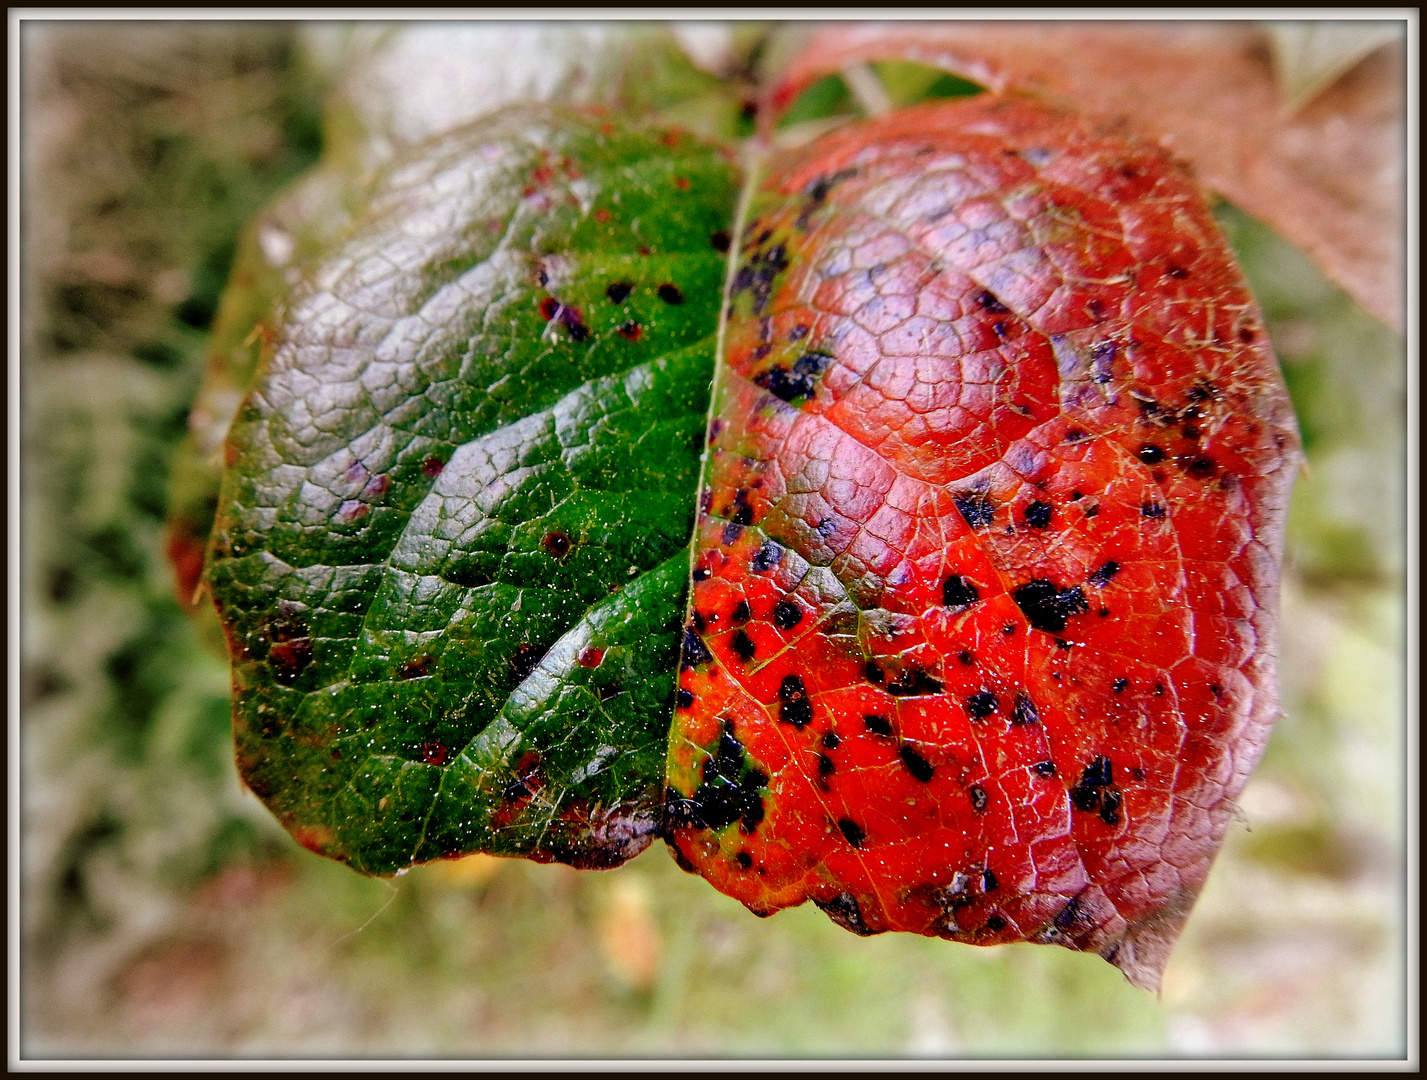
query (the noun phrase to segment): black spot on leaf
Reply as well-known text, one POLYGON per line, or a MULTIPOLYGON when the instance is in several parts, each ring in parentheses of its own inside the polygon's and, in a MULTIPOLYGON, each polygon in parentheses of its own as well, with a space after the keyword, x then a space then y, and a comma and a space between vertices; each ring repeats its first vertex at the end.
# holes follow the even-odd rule
POLYGON ((788 675, 783 678, 778 693, 780 701, 779 712, 779 721, 790 724, 800 730, 811 722, 813 716, 811 703, 802 679, 796 675, 788 675))
POLYGON ((1053 514, 1053 508, 1048 502, 1037 500, 1028 505, 1024 512, 1024 521, 1027 526, 1039 529, 1047 528, 1051 522, 1053 514))
POLYGON ((791 630, 803 620, 803 614, 797 605, 786 599, 778 600, 773 610, 773 621, 778 628, 785 631, 791 630))
POLYGON ((685 628, 681 658, 681 668, 694 668, 710 662, 712 657, 695 628, 691 625, 685 628))
POLYGON ((895 681, 885 686, 887 693, 898 697, 932 695, 941 693, 944 688, 942 682, 932 677, 923 668, 912 666, 903 670, 895 681))
POLYGON ((865 838, 865 831, 855 822, 848 818, 842 818, 837 821, 838 827, 849 844, 855 848, 861 848, 865 838))
POLYGON ((979 591, 975 585, 959 575, 951 575, 944 581, 942 589, 942 602, 945 607, 962 608, 976 602, 980 599, 979 591))
POLYGON ((783 547, 769 539, 754 555, 750 562, 751 569, 756 572, 766 572, 779 564, 783 554, 783 547))
POLYGON ((1104 588, 1113 579, 1120 569, 1120 564, 1113 560, 1109 560, 1087 577, 1088 583, 1098 588, 1104 588))
POLYGON ((899 748, 899 756, 909 773, 918 781, 926 784, 931 778, 935 769, 911 745, 903 743, 899 748))
POLYGON ((986 494, 973 492, 962 492, 953 496, 954 502, 958 511, 969 527, 978 528, 990 525, 994 519, 995 505, 986 494))
POLYGON ((731 646, 735 654, 746 663, 752 660, 755 655, 755 645, 744 630, 739 629, 733 636, 731 646))
POLYGON ((1069 618, 1087 611, 1088 605, 1080 587, 1059 588, 1046 579, 1034 579, 1013 591, 1013 598, 1033 627, 1047 633, 1058 634, 1063 631, 1069 618))
POLYGON ((532 643, 527 643, 520 646, 508 662, 517 681, 524 681, 543 658, 545 650, 541 647, 532 643))
POLYGON ((843 891, 831 900, 825 901, 814 899, 814 903, 828 915, 830 919, 838 925, 860 936, 870 936, 875 933, 866 926, 856 898, 843 891))
POLYGON ((894 732, 887 717, 875 714, 868 714, 863 717, 865 728, 874 734, 884 736, 891 736, 894 732))
POLYGON ((999 705, 996 695, 988 691, 982 691, 966 699, 965 706, 969 715, 975 720, 980 720, 995 713, 999 705))
POLYGON ((1014 697, 1012 715, 1012 724, 1031 724, 1041 722, 1038 710, 1032 699, 1024 691, 1018 691, 1014 697))

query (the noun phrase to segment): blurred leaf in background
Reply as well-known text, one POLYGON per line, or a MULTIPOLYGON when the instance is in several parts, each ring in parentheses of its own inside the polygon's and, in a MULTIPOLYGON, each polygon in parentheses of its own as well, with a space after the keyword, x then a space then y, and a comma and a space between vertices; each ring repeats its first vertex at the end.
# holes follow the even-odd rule
MULTIPOLYGON (((653 850, 616 872, 592 873, 481 856, 417 869, 391 882, 369 879, 298 849, 236 780, 231 758, 226 665, 188 618, 164 554, 164 519, 186 492, 167 472, 180 449, 201 479, 200 441, 225 427, 222 401, 191 402, 207 367, 210 387, 240 388, 262 345, 248 337, 305 247, 342 228, 344 187, 402 141, 466 118, 462 105, 569 79, 599 85, 598 49, 613 50, 609 78, 677 86, 692 127, 747 133, 742 82, 758 64, 764 28, 714 26, 678 36, 698 64, 688 64, 654 28, 502 25, 502 49, 482 26, 25 23, 22 28, 25 211, 22 391, 22 1054, 29 1058, 90 1055, 863 1056, 1399 1055, 1405 1039, 1404 936, 1405 345, 1268 228, 1226 204, 1220 216, 1262 303, 1301 421, 1312 473, 1295 491, 1280 647, 1285 717, 1242 801, 1246 828, 1233 830, 1168 972, 1162 1002, 1134 989, 1097 958, 1026 946, 979 949, 905 935, 857 939, 808 906, 760 921, 653 850), (515 64, 573 47, 580 64, 515 64), (255 274, 218 304, 231 268, 255 274), (501 57, 527 81, 506 86, 501 57)), ((965 91, 949 76, 880 60, 874 68, 895 103, 965 91)), ((812 120, 857 106, 835 75, 806 108, 812 120)))

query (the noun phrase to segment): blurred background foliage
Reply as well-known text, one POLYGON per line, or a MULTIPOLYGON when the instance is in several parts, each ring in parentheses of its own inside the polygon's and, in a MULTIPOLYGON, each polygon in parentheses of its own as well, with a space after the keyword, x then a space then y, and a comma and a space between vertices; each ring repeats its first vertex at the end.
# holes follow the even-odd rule
MULTIPOLYGON (((26 23, 22 29, 24 215, 22 404, 22 1051, 23 1055, 932 1056, 1400 1055, 1405 1037, 1405 347, 1268 229, 1225 205, 1220 216, 1263 306, 1299 415, 1311 467, 1294 494, 1283 602, 1282 676, 1284 715, 1156 1001, 1097 958, 1025 945, 986 950, 897 934, 859 940, 808 906, 763 922, 678 868, 658 846, 618 871, 598 873, 479 857, 417 869, 391 882, 367 879, 297 848, 237 780, 231 760, 226 665, 185 610, 164 552, 171 463, 202 426, 189 410, 211 356, 207 336, 248 220, 322 154, 324 99, 330 133, 361 122, 353 94, 334 94, 355 36, 282 24, 26 23)), ((682 106, 691 123, 746 132, 750 111, 689 68, 641 55, 687 85, 682 106)), ((967 92, 959 81, 907 65, 876 65, 893 102, 967 92)), ((789 122, 857 111, 855 98, 837 77, 810 89, 789 122)), ((746 56, 758 33, 739 28, 746 56)))

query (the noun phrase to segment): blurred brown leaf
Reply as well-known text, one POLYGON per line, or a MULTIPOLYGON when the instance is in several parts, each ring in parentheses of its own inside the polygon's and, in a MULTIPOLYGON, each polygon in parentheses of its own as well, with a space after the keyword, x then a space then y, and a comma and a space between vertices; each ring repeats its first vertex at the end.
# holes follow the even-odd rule
POLYGON ((859 61, 906 60, 942 68, 995 90, 1032 93, 1123 124, 1160 141, 1194 166, 1202 182, 1300 247, 1365 309, 1401 333, 1403 326, 1403 207, 1405 116, 1405 39, 1373 51, 1295 113, 1288 107, 1277 80, 1265 29, 1249 22, 962 22, 838 23, 817 30, 772 84, 768 114, 774 117, 815 81, 859 61))

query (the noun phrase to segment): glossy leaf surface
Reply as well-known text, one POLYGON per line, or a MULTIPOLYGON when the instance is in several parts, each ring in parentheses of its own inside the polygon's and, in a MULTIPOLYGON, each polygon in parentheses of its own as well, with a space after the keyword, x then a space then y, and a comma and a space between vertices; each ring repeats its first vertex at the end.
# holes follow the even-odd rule
POLYGON ((740 232, 701 499, 678 709, 671 738, 666 819, 679 859, 761 915, 810 899, 855 933, 907 930, 978 943, 1033 940, 1100 952, 1139 984, 1154 987, 1277 713, 1273 668, 1277 576, 1286 499, 1299 456, 1292 414, 1257 311, 1194 183, 1162 150, 1029 101, 980 97, 964 104, 926 105, 844 128, 770 162, 740 232))
POLYGON ((392 161, 344 242, 294 289, 272 351, 229 432, 224 485, 206 575, 230 641, 239 766, 248 784, 306 846, 375 874, 476 850, 606 866, 638 853, 656 832, 698 460, 725 248, 738 182, 729 154, 687 135, 584 113, 531 107, 508 109, 392 161))

